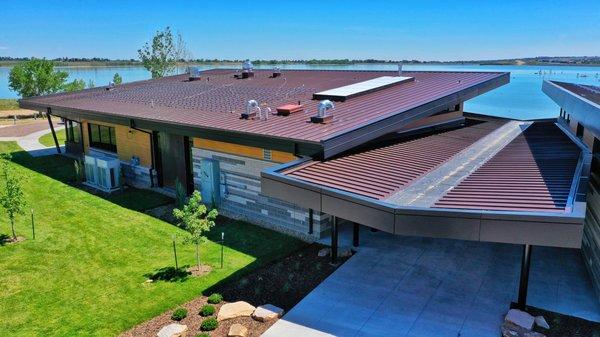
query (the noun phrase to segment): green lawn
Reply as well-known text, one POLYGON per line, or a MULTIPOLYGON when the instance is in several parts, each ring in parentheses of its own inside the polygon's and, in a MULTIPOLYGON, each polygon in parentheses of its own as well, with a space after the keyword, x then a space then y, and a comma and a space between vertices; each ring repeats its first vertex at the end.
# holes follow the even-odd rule
POLYGON ((20 108, 16 99, 0 99, 0 111, 7 110, 15 110, 20 108))
MULTIPOLYGON (((0 142, 0 152, 13 152, 14 170, 22 174, 27 200, 36 213, 36 240, 31 240, 29 215, 18 218, 17 231, 29 239, 21 243, 0 246, 0 336, 112 336, 197 296, 205 289, 221 281, 230 281, 252 269, 286 255, 302 246, 302 242, 287 236, 241 222, 230 221, 220 225, 211 232, 212 241, 219 237, 222 230, 226 233, 225 268, 219 269, 220 248, 216 242, 208 241, 201 249, 201 258, 215 268, 212 273, 200 278, 191 278, 178 282, 157 282, 145 285, 146 275, 173 264, 171 236, 183 234, 175 227, 137 211, 165 203, 165 197, 145 191, 132 190, 119 196, 102 198, 64 183, 73 177, 71 160, 60 156, 33 158, 21 151, 14 142, 0 142)), ((194 264, 193 246, 178 245, 180 264, 194 264)), ((9 233, 8 223, 4 212, 0 211, 0 233, 9 233)))
MULTIPOLYGON (((55 145, 53 137, 51 132, 44 135, 39 138, 39 142, 47 147, 54 147, 55 145)), ((60 130, 56 131, 57 138, 60 145, 64 145, 66 138, 65 128, 60 130)))

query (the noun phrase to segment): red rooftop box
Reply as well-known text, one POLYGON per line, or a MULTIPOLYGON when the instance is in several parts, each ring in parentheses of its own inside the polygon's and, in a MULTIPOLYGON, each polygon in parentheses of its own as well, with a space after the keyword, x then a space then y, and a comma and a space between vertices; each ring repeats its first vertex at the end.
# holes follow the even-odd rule
POLYGON ((285 104, 287 105, 283 105, 276 108, 277 112, 278 115, 287 116, 293 113, 300 112, 304 110, 304 106, 297 104, 285 104))

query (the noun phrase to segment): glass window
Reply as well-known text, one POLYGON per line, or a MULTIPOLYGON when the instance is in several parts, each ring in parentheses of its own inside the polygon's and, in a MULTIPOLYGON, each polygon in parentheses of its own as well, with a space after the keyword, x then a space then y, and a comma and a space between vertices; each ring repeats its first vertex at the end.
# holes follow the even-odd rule
POLYGON ((100 125, 89 123, 88 125, 90 142, 90 146, 101 149, 113 152, 117 152, 116 145, 116 138, 115 131, 114 127, 100 125))
POLYGON ((80 124, 77 122, 69 120, 67 120, 65 124, 66 130, 66 140, 70 142, 76 143, 80 143, 81 139, 80 124))

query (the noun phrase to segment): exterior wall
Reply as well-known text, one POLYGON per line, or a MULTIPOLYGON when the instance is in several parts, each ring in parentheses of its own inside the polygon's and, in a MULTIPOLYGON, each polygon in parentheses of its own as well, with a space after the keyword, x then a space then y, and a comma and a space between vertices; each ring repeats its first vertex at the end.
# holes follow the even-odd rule
POLYGON ((107 155, 111 153, 101 150, 91 148, 89 144, 88 123, 115 127, 117 154, 110 154, 121 159, 121 173, 125 182, 129 185, 139 188, 147 188, 151 187, 151 175, 153 175, 153 181, 156 181, 156 173, 151 170, 152 161, 151 144, 150 136, 142 131, 135 130, 123 125, 92 121, 82 121, 82 126, 83 130, 82 135, 84 150, 86 154, 97 152, 107 155), (140 161, 139 165, 134 165, 130 162, 133 156, 139 157, 140 161))
MULTIPOLYGON (((309 210, 281 200, 267 197, 261 194, 260 172, 264 169, 277 164, 275 160, 264 160, 263 149, 231 144, 194 139, 194 145, 192 149, 194 181, 196 188, 200 190, 200 164, 203 159, 211 159, 219 162, 221 202, 219 206, 219 212, 226 216, 247 221, 310 241, 321 237, 321 235, 329 230, 329 216, 322 213, 315 212, 313 216, 313 235, 309 234, 309 210), (218 145, 220 151, 212 150, 218 145)), ((277 153, 274 157, 290 159, 296 159, 292 154, 277 153)))

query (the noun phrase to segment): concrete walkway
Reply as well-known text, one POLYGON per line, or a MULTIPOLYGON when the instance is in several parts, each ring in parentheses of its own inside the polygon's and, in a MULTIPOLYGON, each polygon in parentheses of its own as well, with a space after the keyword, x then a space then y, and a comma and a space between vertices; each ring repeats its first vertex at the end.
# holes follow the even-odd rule
MULTIPOLYGON (((514 245, 396 236, 386 233, 363 230, 361 234, 361 246, 358 252, 261 336, 268 337, 352 336, 469 337, 500 336, 499 327, 511 301, 515 301, 517 296, 521 251, 521 247, 514 245)), ((579 250, 536 247, 533 250, 528 303, 535 306, 600 322, 600 309, 579 250)), ((345 228, 341 237, 347 246, 350 241, 349 229, 345 228)))
MULTIPOLYGON (((55 147, 47 147, 39 142, 39 138, 44 135, 50 132, 49 126, 47 129, 42 130, 31 133, 24 136, 0 137, 0 141, 16 141, 18 145, 34 157, 38 157, 56 154, 58 153, 55 147)), ((64 125, 55 127, 55 131, 60 131, 58 130, 64 129, 64 125)), ((64 144, 61 148, 61 152, 64 153, 64 144)))

